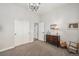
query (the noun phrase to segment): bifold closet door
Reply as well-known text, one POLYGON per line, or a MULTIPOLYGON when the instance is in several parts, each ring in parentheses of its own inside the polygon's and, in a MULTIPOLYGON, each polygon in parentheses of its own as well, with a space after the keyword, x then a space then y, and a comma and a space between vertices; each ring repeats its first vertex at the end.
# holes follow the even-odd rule
POLYGON ((24 20, 15 20, 15 46, 16 46, 30 42, 29 41, 29 29, 30 31, 29 26, 29 22, 24 20))

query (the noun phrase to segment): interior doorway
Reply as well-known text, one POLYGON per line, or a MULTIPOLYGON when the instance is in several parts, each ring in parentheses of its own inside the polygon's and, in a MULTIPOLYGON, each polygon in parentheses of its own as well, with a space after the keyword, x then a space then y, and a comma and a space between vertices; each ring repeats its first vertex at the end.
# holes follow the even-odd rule
POLYGON ((39 23, 34 23, 34 41, 38 40, 39 32, 39 23))
POLYGON ((45 26, 43 22, 39 23, 34 23, 34 41, 38 40, 45 41, 45 28, 44 30, 45 26))
POLYGON ((42 22, 40 22, 39 25, 39 40, 44 41, 45 41, 45 24, 42 22))

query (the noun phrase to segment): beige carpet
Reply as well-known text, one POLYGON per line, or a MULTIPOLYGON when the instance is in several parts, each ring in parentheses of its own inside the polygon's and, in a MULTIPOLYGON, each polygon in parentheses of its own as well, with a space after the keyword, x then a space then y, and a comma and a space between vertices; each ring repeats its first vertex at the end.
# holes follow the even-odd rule
POLYGON ((8 50, 9 51, 0 52, 0 56, 71 56, 75 54, 68 53, 66 49, 58 48, 55 46, 41 41, 34 41, 34 42, 26 44, 19 46, 16 47, 16 48, 8 50))

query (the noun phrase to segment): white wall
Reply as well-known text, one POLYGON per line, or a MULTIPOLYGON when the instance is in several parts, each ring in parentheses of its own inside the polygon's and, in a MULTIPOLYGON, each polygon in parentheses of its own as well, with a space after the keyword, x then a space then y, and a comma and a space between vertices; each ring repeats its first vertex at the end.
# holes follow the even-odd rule
MULTIPOLYGON (((72 30, 68 30, 68 24, 71 23, 75 22, 79 23, 79 4, 69 4, 58 8, 52 9, 52 11, 47 10, 50 12, 46 14, 44 15, 43 15, 41 19, 43 20, 44 23, 45 21, 45 32, 47 33, 48 30, 50 30, 50 24, 56 24, 54 23, 58 24, 58 25, 60 29, 60 35, 61 39, 65 40, 69 42, 70 41, 75 41, 79 40, 79 35, 78 37, 79 33, 79 28, 78 30, 74 29, 72 30)), ((51 33, 53 32, 52 30, 51 33)))
POLYGON ((48 10, 49 12, 44 14, 43 16, 43 14, 39 14, 34 12, 30 12, 32 11, 27 8, 20 6, 22 5, 16 4, 8 4, 4 3, 6 4, 0 4, 0 25, 1 25, 3 29, 4 30, 0 31, 0 50, 6 49, 10 47, 13 47, 14 45, 14 39, 15 41, 14 36, 14 21, 15 19, 22 20, 26 20, 27 22, 27 19, 30 23, 30 31, 29 36, 30 34, 30 39, 28 40, 33 41, 33 35, 34 23, 37 22, 44 22, 45 24, 45 30, 46 34, 49 29, 50 25, 50 24, 57 23, 59 26, 61 30, 60 32, 61 38, 62 39, 68 41, 73 40, 71 41, 75 41, 78 40, 79 42, 78 38, 79 40, 79 38, 78 34, 79 36, 79 31, 77 30, 67 30, 68 28, 67 29, 68 24, 74 22, 78 22, 79 24, 79 4, 69 4, 63 7, 56 8, 51 10, 51 13, 48 8, 48 10))
POLYGON ((14 47, 15 44, 14 43, 15 38, 14 37, 14 21, 15 19, 20 20, 26 20, 27 22, 27 19, 30 23, 30 34, 29 32, 30 36, 30 39, 28 40, 33 41, 32 39, 33 35, 33 23, 39 20, 37 20, 38 18, 35 14, 31 12, 32 11, 27 9, 27 8, 22 7, 18 4, 7 4, 9 3, 5 4, 7 3, 3 4, 4 3, 0 4, 0 25, 1 25, 3 29, 0 33, 0 51, 4 50, 11 47, 14 47))

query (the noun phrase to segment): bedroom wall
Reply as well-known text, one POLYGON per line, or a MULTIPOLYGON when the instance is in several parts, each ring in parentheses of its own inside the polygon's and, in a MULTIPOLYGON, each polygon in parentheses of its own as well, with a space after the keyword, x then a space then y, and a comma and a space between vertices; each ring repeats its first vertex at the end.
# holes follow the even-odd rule
POLYGON ((62 5, 64 6, 57 8, 51 10, 53 11, 48 11, 50 12, 42 16, 42 18, 41 18, 45 24, 45 32, 46 34, 49 30, 53 35, 53 31, 51 30, 50 29, 50 25, 53 24, 58 24, 58 26, 60 30, 59 29, 59 34, 62 40, 64 40, 68 42, 71 41, 79 41, 79 35, 78 37, 79 33, 79 29, 75 29, 71 30, 73 29, 68 29, 68 24, 70 23, 74 23, 75 22, 79 23, 79 10, 78 12, 79 8, 79 4, 69 4, 65 5, 62 5))
POLYGON ((33 41, 32 36, 33 38, 33 23, 39 21, 37 19, 39 18, 32 12, 30 11, 32 10, 29 10, 26 8, 22 6, 20 5, 22 4, 12 4, 4 3, 6 4, 1 3, 0 6, 0 26, 2 27, 2 31, 0 31, 0 51, 3 51, 10 48, 13 48, 15 44, 14 45, 15 41, 14 43, 15 39, 14 32, 14 23, 15 19, 18 20, 22 20, 29 21, 30 25, 30 30, 29 34, 30 36, 29 41, 33 41))

